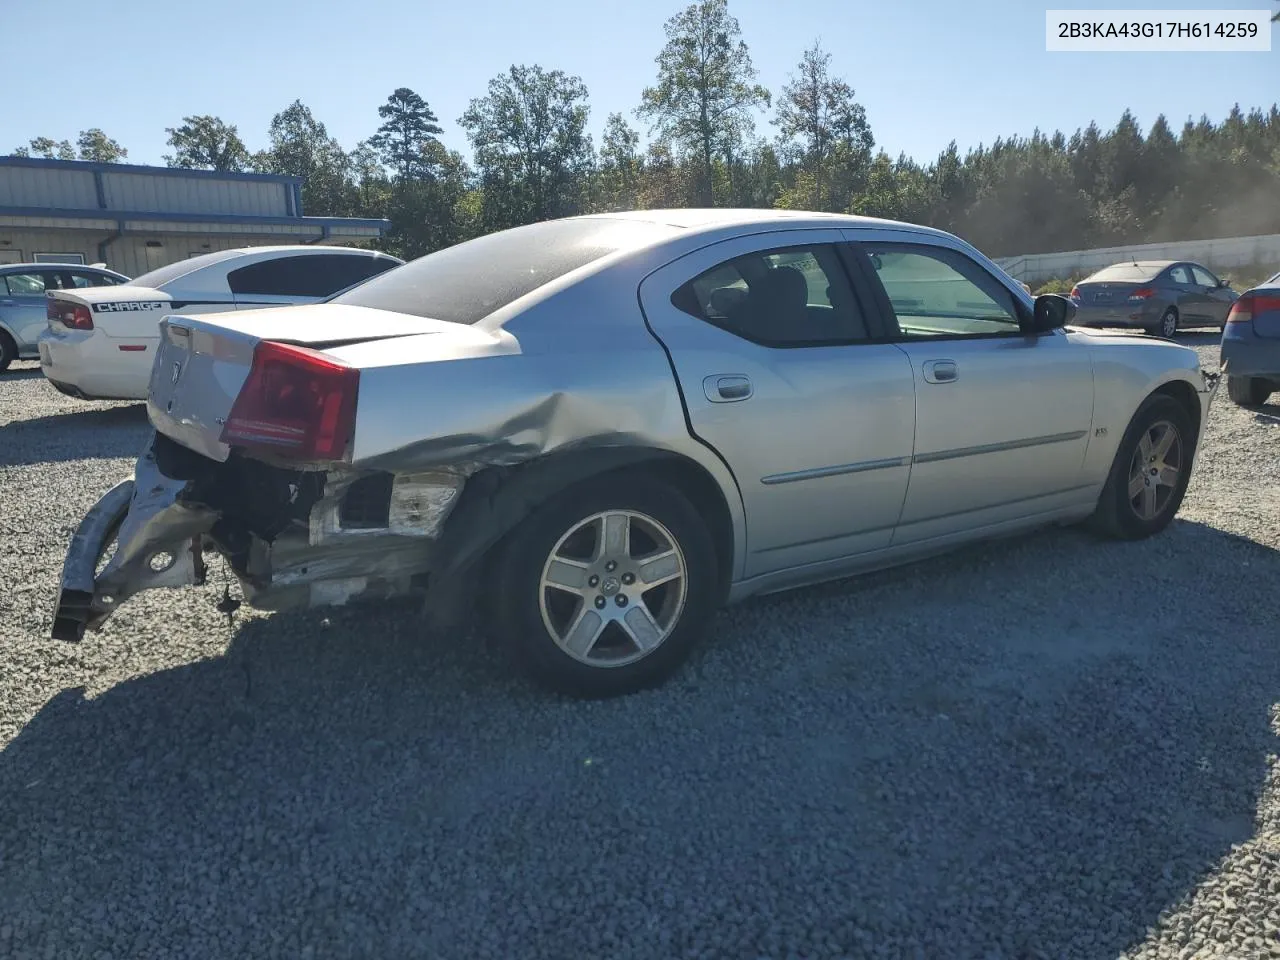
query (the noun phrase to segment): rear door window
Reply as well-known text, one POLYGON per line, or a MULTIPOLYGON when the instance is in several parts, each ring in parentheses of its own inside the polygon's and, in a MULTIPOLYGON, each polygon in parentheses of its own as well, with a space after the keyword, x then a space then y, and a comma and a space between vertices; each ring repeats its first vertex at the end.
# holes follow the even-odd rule
POLYGON ((1178 265, 1170 268, 1169 275, 1174 282, 1181 284, 1190 284, 1193 282, 1189 271, 1185 265, 1178 265))
POLYGON ((49 285, 43 272, 7 274, 4 279, 9 296, 42 296, 49 285))
POLYGON ((671 297, 676 308, 747 340, 770 347, 797 347, 860 342, 870 339, 868 325, 834 246, 817 245, 770 250, 744 255, 714 267, 684 284, 671 297))

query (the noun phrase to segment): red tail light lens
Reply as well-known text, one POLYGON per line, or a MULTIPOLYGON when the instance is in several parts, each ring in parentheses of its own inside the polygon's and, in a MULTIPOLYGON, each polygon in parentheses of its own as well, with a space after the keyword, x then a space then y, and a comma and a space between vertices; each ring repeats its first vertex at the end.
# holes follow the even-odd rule
POLYGON ((1078 286, 1073 286, 1069 294, 1069 299, 1074 300, 1079 300, 1081 297, 1080 292, 1078 286))
POLYGON ((1147 299, 1155 295, 1155 289, 1150 287, 1145 287, 1134 290, 1129 296, 1130 301, 1147 299))
POLYGON ((221 434, 222 443, 297 460, 342 460, 353 435, 359 379, 359 370, 316 351, 292 345, 263 341, 256 346, 250 372, 239 392, 221 434))
POLYGON ((1238 299, 1232 304, 1226 319, 1226 324, 1243 323, 1249 323, 1258 315, 1275 311, 1280 311, 1280 296, 1271 296, 1259 294, 1246 294, 1238 299))
POLYGON ((1234 302, 1230 308, 1226 320, 1226 324, 1251 323, 1253 316, 1253 295, 1247 295, 1241 297, 1234 302))
POLYGON ((46 315, 48 320, 61 322, 67 329, 88 330, 94 329, 94 325, 89 307, 49 298, 47 302, 46 315))

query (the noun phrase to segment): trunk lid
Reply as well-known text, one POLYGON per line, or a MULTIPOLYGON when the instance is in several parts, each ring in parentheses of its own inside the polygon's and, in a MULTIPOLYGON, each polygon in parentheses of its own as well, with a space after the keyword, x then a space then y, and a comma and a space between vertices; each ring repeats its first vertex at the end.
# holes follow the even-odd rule
POLYGON ((185 446, 215 460, 226 461, 231 449, 219 439, 225 422, 250 371, 256 346, 262 341, 274 341, 324 351, 370 341, 427 334, 439 336, 443 346, 458 339, 473 339, 477 333, 467 326, 369 308, 337 304, 316 304, 206 316, 171 315, 160 325, 161 335, 148 389, 148 413, 154 428, 185 446))
MULTIPOLYGON (((51 290, 46 296, 56 301, 88 306, 95 326, 101 326, 111 337, 156 338, 159 334, 157 323, 171 310, 172 296, 154 288, 126 285, 118 286, 51 290)), ((49 326, 56 332, 65 332, 67 328, 58 320, 49 320, 49 326)))
POLYGON ((1280 287, 1263 287, 1250 291, 1253 329, 1256 336, 1264 338, 1280 338, 1280 287))
POLYGON ((1127 297, 1142 285, 1134 282, 1083 282, 1075 285, 1080 297, 1080 304, 1089 307, 1114 308, 1126 306, 1127 297))

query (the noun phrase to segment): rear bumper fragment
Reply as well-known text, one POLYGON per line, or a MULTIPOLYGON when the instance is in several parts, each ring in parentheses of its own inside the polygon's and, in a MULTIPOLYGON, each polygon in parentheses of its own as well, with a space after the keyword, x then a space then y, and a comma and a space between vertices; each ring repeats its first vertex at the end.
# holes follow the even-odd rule
POLYGON ((123 601, 142 590, 200 584, 205 576, 201 540, 217 520, 217 513, 200 504, 189 504, 179 498, 187 482, 165 476, 158 467, 152 444, 137 462, 134 480, 125 480, 113 487, 90 509, 77 528, 65 558, 51 632, 52 638, 74 642, 81 640, 86 630, 97 630, 123 601), (95 570, 114 539, 116 551, 99 575, 95 570))

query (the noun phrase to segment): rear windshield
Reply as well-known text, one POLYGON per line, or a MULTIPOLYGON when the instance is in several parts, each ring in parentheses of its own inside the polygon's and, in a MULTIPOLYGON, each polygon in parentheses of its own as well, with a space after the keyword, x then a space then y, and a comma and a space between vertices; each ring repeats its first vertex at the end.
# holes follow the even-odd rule
POLYGON ((153 270, 131 280, 130 285, 149 287, 155 289, 166 283, 211 264, 226 260, 241 255, 239 250, 228 250, 194 256, 153 270))
POLYGON ((1107 267, 1090 276, 1087 281, 1144 281, 1152 279, 1163 269, 1165 265, 1153 266, 1129 263, 1127 264, 1118 264, 1107 267))
POLYGON ((470 325, 530 292, 604 256, 670 235, 677 228, 649 222, 600 217, 540 222, 477 238, 417 259, 331 298, 330 302, 373 308, 470 325))

